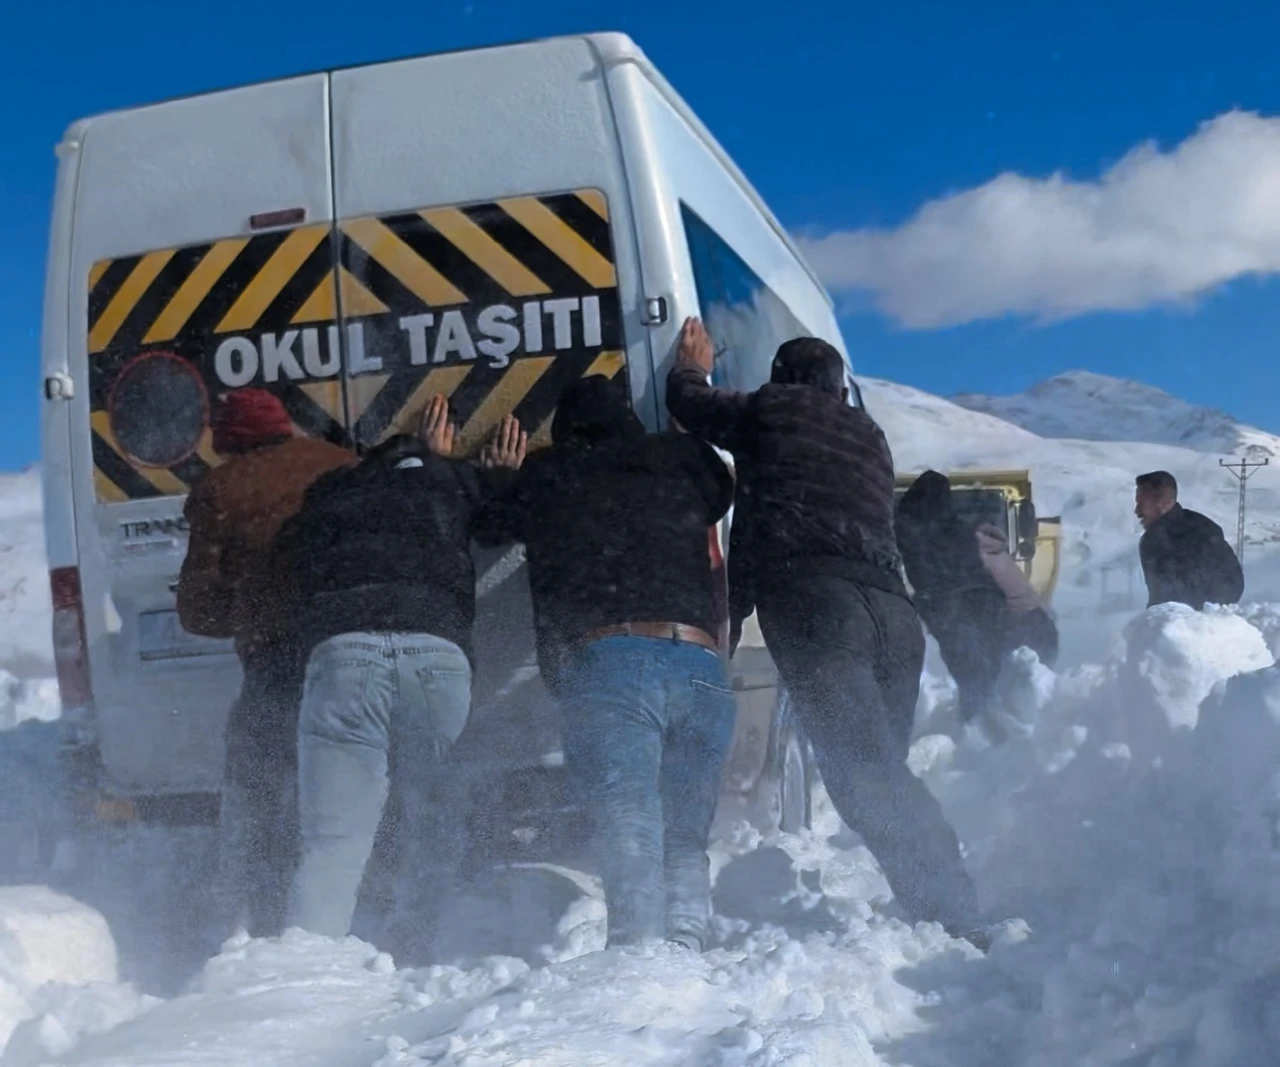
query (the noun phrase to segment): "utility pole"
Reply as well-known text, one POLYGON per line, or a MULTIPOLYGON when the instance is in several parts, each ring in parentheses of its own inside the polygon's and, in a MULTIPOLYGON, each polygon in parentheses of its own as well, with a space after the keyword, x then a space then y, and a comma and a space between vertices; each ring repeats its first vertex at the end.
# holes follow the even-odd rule
POLYGON ((1245 536, 1246 502, 1246 485, 1248 478, 1260 468, 1269 465, 1269 457, 1259 461, 1250 461, 1243 459, 1231 462, 1219 459, 1220 467, 1230 470, 1239 483, 1238 516, 1236 547, 1237 558, 1243 563, 1245 536))

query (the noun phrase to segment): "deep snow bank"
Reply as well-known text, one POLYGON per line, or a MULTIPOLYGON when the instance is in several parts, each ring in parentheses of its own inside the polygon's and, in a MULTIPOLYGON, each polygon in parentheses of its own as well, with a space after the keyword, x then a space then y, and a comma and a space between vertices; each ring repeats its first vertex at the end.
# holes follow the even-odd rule
MULTIPOLYGON (((1023 941, 1015 930, 985 958, 929 925, 911 929, 892 917, 887 888, 868 854, 822 804, 816 833, 769 842, 741 830, 714 850, 717 947, 700 957, 667 947, 632 953, 602 953, 602 907, 593 880, 579 877, 524 960, 502 956, 407 972, 355 939, 339 944, 292 932, 277 942, 230 943, 181 997, 154 1007, 109 1033, 87 1037, 69 1057, 51 1046, 41 1062, 110 1065, 306 1064, 321 1067, 433 1065, 575 1067, 587 1064, 695 1064, 713 1067, 861 1067, 888 1062, 937 1067, 1101 1065, 1222 1067, 1280 1062, 1280 783, 1280 674, 1268 651, 1280 635, 1280 608, 1256 606, 1246 614, 1159 608, 1129 625, 1121 653, 1106 663, 1055 676, 1029 657, 1007 679, 1006 743, 992 748, 978 731, 956 740, 926 732, 911 754, 960 832, 985 899, 1001 914, 1029 918, 1035 933, 1023 941)), ((928 678, 919 709, 926 729, 950 718, 950 683, 928 678)))
MULTIPOLYGON (((934 1032, 902 1042, 907 1061, 918 1066, 983 1062, 953 1051, 984 1041, 992 1061, 1042 1067, 1067 1063, 1202 1067, 1280 1062, 1280 1018, 1269 1007, 1280 981, 1280 778, 1280 677, 1263 632, 1275 633, 1280 609, 1255 605, 1247 621, 1234 611, 1197 613, 1171 605, 1136 618, 1124 632, 1124 654, 1111 662, 1056 677, 1028 662, 1009 742, 992 750, 975 739, 941 754, 925 773, 961 834, 988 900, 999 910, 1024 915, 1038 932, 1017 958, 993 956, 966 990, 970 1010, 948 1014, 934 1032)), ((953 971, 923 968, 916 980, 929 984, 962 978, 953 971)))
POLYGON ((55 891, 39 886, 0 887, 0 1049, 5 1049, 5 1064, 42 1062, 47 1054, 65 1052, 83 1034, 101 1032, 143 1011, 150 1004, 118 981, 116 949, 105 920, 97 912, 55 891))

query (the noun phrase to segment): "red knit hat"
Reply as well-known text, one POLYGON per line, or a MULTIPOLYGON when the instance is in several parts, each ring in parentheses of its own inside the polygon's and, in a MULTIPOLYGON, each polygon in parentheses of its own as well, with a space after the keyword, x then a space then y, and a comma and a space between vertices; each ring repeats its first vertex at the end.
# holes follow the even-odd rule
POLYGON ((220 454, 239 454, 292 436, 293 430, 292 420, 279 398, 265 389, 245 388, 224 395, 216 407, 212 420, 212 441, 214 450, 220 454))

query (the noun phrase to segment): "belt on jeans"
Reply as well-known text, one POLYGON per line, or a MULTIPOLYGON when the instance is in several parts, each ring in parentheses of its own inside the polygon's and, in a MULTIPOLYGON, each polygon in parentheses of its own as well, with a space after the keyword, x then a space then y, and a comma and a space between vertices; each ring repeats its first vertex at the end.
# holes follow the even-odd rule
POLYGON ((705 631, 697 627, 683 624, 664 622, 635 622, 602 627, 585 634, 577 643, 584 644, 615 636, 633 636, 669 640, 679 643, 687 643, 696 645, 718 653, 720 649, 719 642, 705 631))

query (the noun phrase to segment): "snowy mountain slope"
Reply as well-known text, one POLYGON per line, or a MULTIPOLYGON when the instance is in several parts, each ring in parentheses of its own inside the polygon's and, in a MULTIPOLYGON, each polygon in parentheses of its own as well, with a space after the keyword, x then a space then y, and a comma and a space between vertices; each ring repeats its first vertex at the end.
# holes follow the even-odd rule
POLYGON ((1073 371, 1042 381, 1021 394, 999 397, 968 392, 951 398, 959 406, 1013 423, 1042 437, 1108 441, 1137 441, 1166 445, 1223 455, 1246 454, 1252 459, 1280 455, 1280 437, 1243 424, 1219 409, 1197 406, 1144 383, 1083 371, 1073 371))

